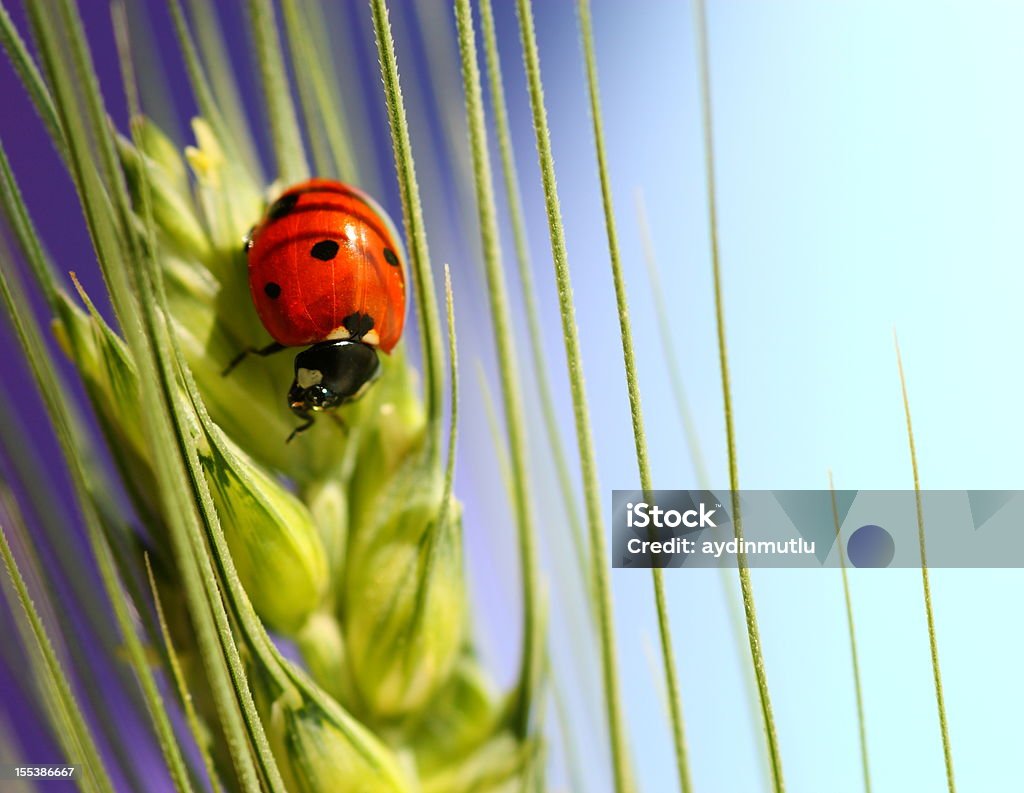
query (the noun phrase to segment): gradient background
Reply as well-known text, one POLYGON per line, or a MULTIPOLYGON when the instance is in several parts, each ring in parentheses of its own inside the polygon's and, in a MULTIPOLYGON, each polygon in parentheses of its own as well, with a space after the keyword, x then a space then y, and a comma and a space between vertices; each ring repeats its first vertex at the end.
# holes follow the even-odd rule
MULTIPOLYGON (((722 259, 741 483, 744 488, 826 488, 829 467, 841 488, 912 487, 892 333, 898 330, 906 367, 924 488, 1017 488, 1021 428, 1019 366, 1024 128, 1018 78, 1024 73, 1024 7, 1010 2, 852 2, 727 0, 708 7, 722 259)), ((637 187, 645 194, 678 350, 714 487, 727 486, 691 9, 681 2, 593 0, 607 140, 656 487, 696 486, 659 346, 634 209, 637 187)), ((435 265, 451 261, 456 281, 465 399, 457 488, 466 505, 468 559, 484 652, 503 681, 514 675, 519 630, 514 536, 474 370, 477 360, 497 391, 470 192, 465 181, 465 136, 449 3, 407 0, 391 4, 400 58, 435 265)), ((603 490, 638 486, 574 3, 537 2, 540 48, 603 490)), ((770 571, 752 576, 789 791, 862 790, 848 641, 838 571, 770 571)), ((960 791, 1008 790, 1016 783, 1024 707, 1019 570, 935 570, 932 585, 955 767, 960 791)), ((919 572, 896 570, 851 572, 875 791, 937 791, 945 788, 919 572)), ((746 656, 740 656, 718 571, 668 571, 667 579, 696 791, 758 791, 768 788, 760 740, 748 700, 746 656)), ((579 734, 587 791, 610 790, 593 649, 569 628, 582 613, 538 416, 531 440, 551 588, 555 661, 579 734)), ((44 238, 61 267, 77 270, 94 296, 102 291, 74 194, 7 62, 0 64, 0 133, 44 238)), ((613 572, 620 655, 635 763, 645 791, 675 790, 674 765, 655 656, 658 644, 649 573, 613 572)), ((512 3, 497 0, 498 21, 513 131, 559 408, 569 450, 574 442, 544 215, 512 3)), ((367 184, 397 216, 398 206, 366 8, 347 0, 332 10, 350 106, 372 171, 367 184)), ((53 471, 55 492, 68 494, 57 454, 5 326, 1 335, 4 388, 53 471)), ((147 104, 158 120, 185 119, 194 111, 162 3, 152 0, 153 42, 169 78, 167 99, 147 104)), ((83 8, 112 115, 123 128, 124 115, 105 3, 83 8)), ((3 673, 4 701, 13 730, 46 761, 54 751, 3 673)), ((235 63, 252 68, 236 1, 224 3, 235 63)), ((256 85, 248 71, 243 85, 265 145, 256 85)), ((563 758, 556 756, 553 783, 562 780, 563 758)))

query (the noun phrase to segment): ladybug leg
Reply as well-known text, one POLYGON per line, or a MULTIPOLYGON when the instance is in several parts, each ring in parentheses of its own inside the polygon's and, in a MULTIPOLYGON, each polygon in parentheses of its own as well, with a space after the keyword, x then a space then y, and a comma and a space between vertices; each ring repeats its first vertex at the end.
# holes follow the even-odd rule
POLYGON ((303 415, 305 423, 295 428, 289 435, 286 440, 286 443, 290 443, 297 435, 309 429, 315 423, 315 417, 312 415, 307 413, 303 415))
POLYGON ((286 349, 285 346, 277 342, 274 342, 262 348, 257 348, 251 347, 244 350, 234 357, 222 372, 222 376, 226 376, 240 363, 249 355, 253 354, 265 357, 286 349))
MULTIPOLYGON (((315 418, 313 414, 305 413, 300 414, 304 418, 305 423, 296 428, 291 432, 286 440, 286 444, 290 442, 299 434, 309 429, 315 423, 315 418)), ((347 435, 349 429, 347 424, 341 416, 334 412, 327 413, 338 426, 341 431, 347 435)))

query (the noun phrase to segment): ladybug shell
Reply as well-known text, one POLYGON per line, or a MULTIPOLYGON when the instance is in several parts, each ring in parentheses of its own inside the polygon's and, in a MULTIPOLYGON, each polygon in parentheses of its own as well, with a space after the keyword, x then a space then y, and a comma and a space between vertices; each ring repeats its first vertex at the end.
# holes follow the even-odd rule
POLYGON ((399 236, 385 213, 372 199, 357 189, 333 180, 313 179, 291 187, 269 207, 266 215, 254 229, 247 242, 249 283, 256 310, 267 331, 280 345, 302 346, 333 339, 355 338, 389 353, 400 339, 404 323, 406 305, 404 255, 399 236))

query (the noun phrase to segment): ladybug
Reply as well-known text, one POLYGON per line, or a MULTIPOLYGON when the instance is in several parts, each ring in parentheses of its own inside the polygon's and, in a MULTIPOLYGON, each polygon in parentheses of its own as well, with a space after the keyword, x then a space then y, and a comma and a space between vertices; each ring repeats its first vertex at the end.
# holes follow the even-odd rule
POLYGON ((389 354, 401 338, 405 317, 406 296, 404 254, 398 233, 384 211, 368 195, 353 187, 333 180, 314 178, 289 188, 270 205, 264 217, 245 238, 249 286, 257 314, 274 342, 262 348, 249 348, 238 355, 224 371, 225 376, 249 354, 265 356, 293 347, 307 347, 295 356, 293 382, 287 398, 290 409, 305 422, 292 432, 288 440, 313 425, 316 412, 334 408, 360 397, 379 373, 378 350, 389 354))

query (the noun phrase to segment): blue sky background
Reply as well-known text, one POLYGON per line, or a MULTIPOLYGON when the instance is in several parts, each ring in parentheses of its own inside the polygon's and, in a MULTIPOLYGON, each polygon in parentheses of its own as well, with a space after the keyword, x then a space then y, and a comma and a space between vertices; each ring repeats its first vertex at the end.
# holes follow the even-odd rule
MULTIPOLYGON (((741 484, 748 488, 825 488, 830 467, 839 487, 906 488, 912 484, 892 334, 899 332, 911 397, 924 488, 1018 488, 1020 374, 1013 362, 1024 329, 1019 308, 1024 120, 1014 87, 1024 67, 1022 8, 1013 3, 711 2, 708 9, 722 257, 741 484)), ((689 3, 594 3, 605 121, 656 485, 687 488, 695 483, 661 357, 635 220, 633 191, 644 190, 686 380, 714 484, 727 483, 721 398, 716 355, 693 31, 689 3)), ((788 787, 793 791, 862 790, 848 644, 838 572, 754 571, 754 584, 788 787)), ((572 4, 546 4, 540 43, 603 486, 608 490, 637 485, 579 48, 572 4)), ((1024 692, 1015 663, 1023 648, 1014 615, 1021 584, 1019 571, 936 570, 932 585, 958 788, 983 792, 1013 786, 1024 692)), ((896 570, 851 573, 875 791, 941 790, 945 785, 919 572, 896 570)), ((667 571, 696 790, 755 791, 767 788, 736 647, 718 573, 667 571)), ((653 664, 657 635, 647 572, 614 571, 619 640, 637 767, 648 791, 673 790, 671 750, 653 664)), ((535 168, 525 103, 514 95, 521 173, 535 168)), ((545 261, 545 239, 535 224, 532 239, 537 263, 545 261)), ((528 184, 534 223, 543 222, 536 184, 528 184)), ((584 756, 591 765, 601 753, 588 746, 584 756)))
MULTIPOLYGON (((912 484, 892 335, 899 332, 910 391, 924 488, 1020 488, 1019 366, 1024 124, 1018 77, 1024 73, 1024 7, 1010 2, 855 2, 730 0, 708 3, 722 258, 741 485, 747 488, 825 488, 830 467, 840 488, 907 488, 912 484)), ((715 337, 691 7, 685 2, 593 0, 606 133, 656 486, 667 488, 696 485, 659 345, 634 211, 635 190, 644 190, 681 364, 714 486, 727 485, 721 395, 715 337)), ((483 650, 503 682, 515 672, 518 629, 515 545, 477 375, 478 364, 497 393, 472 209, 464 182, 464 133, 450 4, 436 0, 405 0, 391 4, 435 266, 450 261, 455 275, 465 396, 457 488, 466 505, 468 559, 483 650), (439 81, 430 71, 431 44, 438 64, 452 66, 439 81)), ((536 2, 541 55, 603 491, 636 487, 637 479, 574 2, 536 2)), ((862 790, 848 641, 838 572, 754 571, 752 575, 789 791, 862 790)), ((958 788, 969 793, 1013 787, 1024 705, 1018 608, 1022 581, 1016 570, 934 570, 932 586, 958 788)), ((919 572, 895 570, 851 572, 875 792, 945 789, 919 572)), ((765 791, 768 780, 749 697, 746 648, 738 643, 723 584, 735 588, 735 574, 673 570, 666 573, 696 791, 765 791)), ((593 645, 574 628, 584 613, 534 401, 531 443, 550 591, 556 677, 577 730, 588 792, 610 791, 593 645)), ((674 765, 655 664, 657 633, 648 572, 613 572, 620 655, 635 764, 646 792, 675 790, 674 765)), ((44 236, 67 269, 76 268, 93 295, 102 292, 72 193, 5 63, 0 131, 44 236)), ((513 131, 559 413, 569 450, 574 441, 547 235, 512 2, 495 0, 513 131)), ((352 120, 381 176, 373 191, 397 214, 397 202, 364 3, 337 5, 332 30, 347 83, 363 85, 352 120)), ((82 4, 114 118, 123 121, 105 4, 82 4)), ((160 0, 154 0, 154 39, 171 75, 169 117, 186 118, 192 109, 160 0)), ((237 66, 252 65, 235 3, 222 5, 237 66)), ((29 426, 41 419, 37 404, 22 398, 16 408, 29 426)), ((555 783, 565 777, 556 740, 555 783)), ((512 278, 511 237, 505 230, 507 264, 512 278)), ((257 83, 248 76, 242 90, 255 98, 257 83)), ((5 378, 26 376, 6 362, 5 378)))

